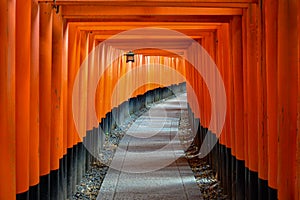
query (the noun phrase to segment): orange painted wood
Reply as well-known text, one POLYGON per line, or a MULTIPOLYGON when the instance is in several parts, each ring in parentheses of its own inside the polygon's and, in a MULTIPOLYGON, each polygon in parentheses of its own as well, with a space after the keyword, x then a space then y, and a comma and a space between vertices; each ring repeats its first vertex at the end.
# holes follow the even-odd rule
MULTIPOLYGON (((85 31, 91 31, 90 33, 95 35, 98 40, 103 40, 108 36, 112 36, 121 32, 125 30, 129 30, 131 29, 147 27, 149 23, 144 21, 138 21, 134 20, 130 21, 119 21, 118 22, 114 21, 99 21, 69 22, 70 24, 78 26, 78 29, 85 31)), ((208 22, 197 22, 190 21, 192 22, 183 21, 185 22, 161 21, 152 21, 151 27, 155 27, 166 28, 181 32, 187 35, 202 38, 201 36, 206 36, 210 33, 207 31, 212 31, 218 28, 223 22, 206 21, 208 22), (199 30, 196 33, 195 30, 199 30)), ((183 39, 182 37, 178 36, 173 36, 168 39, 183 39)), ((160 38, 153 35, 152 38, 160 38)), ((131 38, 137 35, 130 36, 126 36, 131 38)), ((160 37, 165 39, 165 36, 160 37)))
MULTIPOLYGON (((95 99, 90 99, 89 102, 91 102, 95 104, 95 108, 97 115, 97 121, 101 122, 101 117, 99 113, 100 113, 100 109, 102 98, 101 99, 98 92, 96 89, 95 99)), ((92 59, 92 64, 94 67, 93 71, 97 74, 99 75, 99 64, 100 60, 97 58, 101 55, 97 54, 94 54, 94 57, 92 59)), ((97 87, 101 84, 102 84, 101 79, 101 77, 99 77, 99 79, 97 87)), ((96 41, 91 42, 93 43, 94 49, 96 45, 96 41)), ((89 77, 92 76, 93 78, 93 74, 90 74, 91 72, 89 69, 89 77)), ((93 33, 90 37, 90 40, 93 39, 93 33)))
POLYGON ((256 53, 257 47, 257 43, 256 16, 257 9, 256 5, 251 5, 247 12, 247 71, 247 97, 249 98, 247 109, 248 107, 248 160, 249 166, 248 166, 251 171, 258 172, 258 112, 257 79, 257 57, 256 53))
POLYGON ((243 64, 242 57, 243 59, 242 36, 242 21, 241 17, 234 17, 231 23, 232 45, 232 65, 233 73, 234 95, 234 126, 235 138, 236 158, 239 160, 244 160, 244 120, 243 122, 244 113, 243 78, 243 64))
POLYGON ((244 8, 243 13, 244 13, 242 17, 242 36, 243 60, 243 85, 244 105, 244 114, 243 118, 244 124, 244 154, 245 166, 248 167, 249 167, 248 150, 248 119, 248 101, 249 101, 247 89, 248 89, 247 82, 247 69, 248 71, 247 64, 247 53, 248 55, 247 48, 247 10, 245 9, 244 8))
MULTIPOLYGON (((202 86, 203 85, 202 90, 203 88, 203 93, 197 95, 203 95, 204 99, 203 104, 203 108, 204 114, 203 118, 204 122, 203 126, 206 128, 209 128, 209 126, 211 119, 211 108, 212 104, 210 96, 209 91, 206 84, 204 80, 202 86)), ((212 52, 210 48, 209 48, 211 43, 210 42, 210 36, 203 39, 202 38, 204 50, 205 48, 207 52, 207 54, 202 54, 203 60, 204 62, 202 63, 206 66, 208 66, 210 65, 210 61, 208 57, 208 55, 212 54, 212 52)), ((207 67, 204 71, 204 75, 208 77, 208 84, 211 83, 212 83, 212 74, 210 70, 210 67, 207 67)), ((197 73, 198 77, 199 76, 201 75, 197 73)), ((198 78, 195 79, 198 80, 198 78)))
MULTIPOLYGON (((92 82, 94 78, 92 73, 94 73, 93 68, 94 70, 94 66, 92 65, 92 61, 90 53, 90 50, 94 48, 90 38, 92 34, 88 33, 87 34, 86 49, 87 75, 87 83, 86 88, 87 86, 87 91, 86 104, 89 105, 94 105, 94 98, 91 102, 91 98, 89 98, 89 95, 91 95, 90 83, 92 82), (93 104, 89 104, 89 102, 91 103, 93 104)), ((89 107, 87 107, 86 114, 86 130, 91 130, 91 127, 97 127, 97 125, 98 123, 92 120, 91 115, 89 109, 89 107)))
POLYGON ((226 93, 227 103, 226 119, 224 128, 225 130, 226 136, 225 134, 226 142, 226 146, 227 148, 231 148, 231 120, 230 113, 231 105, 230 96, 231 88, 230 73, 229 67, 230 63, 230 49, 229 30, 229 24, 224 24, 222 27, 222 34, 224 38, 223 42, 224 42, 223 60, 224 64, 224 81, 226 93))
MULTIPOLYGON (((138 96, 136 95, 142 94, 144 93, 143 88, 144 90, 144 87, 139 85, 144 79, 144 73, 141 73, 141 69, 142 71, 144 67, 140 67, 143 65, 143 61, 144 59, 142 55, 136 55, 135 57, 136 61, 135 61, 138 68, 137 67, 137 72, 136 83, 138 87, 134 89, 133 96, 138 96)), ((119 77, 114 76, 113 85, 113 87, 116 83, 119 77)), ((118 69, 118 63, 116 62, 114 67, 113 70, 116 71, 114 70, 118 69)), ((117 73, 119 72, 115 72, 113 73, 117 73)), ((113 106, 115 106, 114 104, 113 106)))
POLYGON ((278 99, 277 90, 277 59, 273 59, 277 57, 277 25, 278 5, 277 1, 267 0, 264 5, 265 17, 265 24, 266 40, 266 69, 267 83, 266 87, 267 91, 267 125, 268 133, 267 131, 268 145, 268 183, 270 188, 277 189, 277 164, 278 160, 277 143, 277 129, 278 125, 277 116, 277 97, 278 99))
POLYGON ((208 113, 208 122, 207 127, 211 126, 210 127, 210 131, 214 134, 216 133, 216 123, 211 122, 213 117, 212 108, 210 108, 214 106, 217 110, 217 106, 215 102, 212 102, 212 100, 211 96, 213 95, 216 97, 217 97, 216 90, 216 80, 215 75, 212 69, 213 65, 213 63, 215 60, 215 39, 216 41, 214 32, 213 32, 211 33, 210 33, 208 38, 207 39, 208 44, 207 42, 208 47, 207 48, 209 56, 208 58, 207 56, 207 61, 209 77, 209 84, 211 84, 212 88, 211 95, 210 92, 208 96, 208 101, 210 101, 211 105, 211 107, 207 107, 208 113))
MULTIPOLYGON (((199 75, 196 70, 197 69, 194 69, 193 86, 196 92, 197 98, 201 100, 198 102, 200 105, 200 115, 201 125, 206 128, 208 128, 207 127, 206 105, 208 109, 209 108, 206 102, 207 98, 207 88, 205 83, 204 80, 200 81, 200 85, 198 81, 198 80, 202 80, 198 78, 199 76, 199 75)), ((200 63, 201 67, 202 65, 206 65, 206 61, 204 56, 205 55, 201 54, 200 59, 196 57, 195 59, 198 59, 194 62, 196 63, 200 63)), ((205 49, 204 45, 205 47, 206 38, 204 38, 201 40, 201 44, 205 49)), ((197 103, 195 100, 194 105, 194 110, 197 106, 197 103)), ((204 70, 203 71, 204 73, 208 73, 204 70)))
MULTIPOLYGON (((195 89, 197 97, 198 100, 199 98, 199 102, 195 101, 194 102, 194 108, 195 110, 197 106, 197 102, 200 106, 200 115, 201 125, 204 127, 206 127, 206 123, 205 108, 205 103, 206 98, 205 97, 206 93, 205 92, 206 87, 205 83, 203 79, 199 78, 199 74, 197 73, 196 69, 192 69, 194 70, 193 82, 195 89)), ((205 60, 203 54, 201 56, 194 58, 196 59, 195 63, 202 66, 203 65, 205 65, 205 60)), ((206 38, 204 38, 200 41, 202 42, 201 45, 203 45, 205 41, 206 38)), ((195 49, 192 51, 196 51, 195 49)))
MULTIPOLYGON (((135 73, 134 77, 135 79, 135 87, 133 88, 133 92, 132 96, 136 97, 137 96, 141 93, 143 93, 143 91, 141 91, 142 87, 138 85, 141 81, 142 80, 143 80, 145 74, 135 73)), ((135 65, 137 71, 135 72, 139 72, 141 69, 140 65, 143 59, 144 58, 140 55, 136 55, 135 58, 135 63, 136 67, 135 65)), ((113 78, 113 82, 112 80, 113 86, 116 84, 117 81, 114 76, 113 78)), ((113 68, 113 71, 117 66, 115 61, 114 65, 115 64, 113 68)))
POLYGON ((30 45, 31 45, 30 41, 31 37, 30 33, 31 27, 31 2, 25 1, 18 1, 16 5, 16 180, 16 187, 17 193, 21 193, 27 191, 29 188, 29 152, 30 120, 30 45))
MULTIPOLYGON (((89 55, 88 72, 88 80, 87 85, 88 89, 87 100, 87 104, 95 106, 96 110, 95 108, 96 113, 100 113, 99 112, 97 109, 99 106, 100 100, 98 100, 98 96, 96 94, 94 99, 93 97, 92 99, 93 94, 92 93, 92 83, 94 83, 98 77, 99 73, 98 64, 99 63, 98 54, 96 54, 97 51, 89 55)), ((91 130, 94 128, 98 127, 99 122, 95 119, 91 119, 91 115, 92 111, 93 111, 91 106, 89 106, 87 112, 90 114, 87 114, 87 130, 91 130)), ((89 42, 88 46, 89 50, 89 52, 97 48, 94 39, 93 34, 89 34, 88 36, 89 42)))
POLYGON ((94 51, 94 49, 96 45, 96 43, 94 39, 96 35, 97 34, 95 34, 91 31, 87 34, 89 34, 89 54, 93 49, 94 51))
POLYGON ((79 59, 80 57, 79 64, 80 69, 81 73, 79 91, 80 96, 79 97, 79 113, 80 113, 78 121, 79 123, 79 127, 77 127, 79 132, 80 136, 81 139, 86 136, 87 118, 87 92, 88 80, 89 82, 88 75, 88 70, 89 70, 88 66, 88 62, 84 62, 87 56, 88 50, 88 42, 89 44, 88 38, 88 34, 85 32, 83 32, 81 30, 80 34, 81 38, 80 50, 79 59))
MULTIPOLYGON (((229 42, 228 49, 229 51, 228 56, 229 60, 228 63, 227 67, 228 65, 227 71, 228 69, 228 73, 229 89, 228 87, 229 92, 227 94, 229 98, 229 108, 227 112, 229 112, 230 116, 230 142, 231 154, 234 156, 236 156, 235 140, 235 100, 234 81, 234 77, 233 60, 233 56, 232 52, 233 50, 232 46, 233 46, 232 42, 229 42)), ((231 33, 231 27, 229 23, 228 35, 229 41, 233 41, 234 39, 232 34, 231 33)))
MULTIPOLYGON (((191 58, 189 59, 193 60, 195 67, 191 62, 189 65, 191 76, 191 84, 192 90, 195 94, 197 96, 191 96, 192 102, 193 102, 192 107, 193 105, 192 109, 194 113, 194 117, 197 118, 201 119, 200 120, 201 125, 204 126, 205 122, 204 111, 204 96, 203 81, 202 76, 200 76, 198 71, 194 68, 197 66, 199 66, 204 63, 204 59, 202 59, 203 54, 196 56, 198 55, 190 54, 191 58), (198 107, 199 107, 199 111, 198 113, 196 109, 198 107)), ((192 49, 187 52, 195 52, 197 47, 196 43, 194 44, 192 44, 192 49)))
POLYGON ((102 64, 104 61, 104 59, 100 59, 101 55, 105 55, 104 52, 103 53, 101 52, 105 49, 100 49, 102 50, 98 50, 102 53, 101 54, 96 54, 94 60, 95 58, 95 63, 94 65, 99 69, 97 69, 99 76, 101 71, 104 74, 100 76, 102 77, 99 77, 99 81, 97 86, 95 102, 97 114, 98 121, 101 122, 102 118, 104 118, 105 117, 103 112, 104 108, 104 99, 102 91, 99 89, 97 88, 104 88, 105 78, 104 73, 104 65, 102 64))
POLYGON ((63 154, 65 155, 67 154, 68 134, 68 119, 67 121, 68 113, 68 109, 67 111, 68 105, 68 59, 68 26, 65 22, 63 28, 63 40, 62 59, 62 97, 61 102, 62 100, 63 117, 62 121, 63 127, 63 154))
POLYGON ((135 15, 133 16, 142 15, 152 15, 150 16, 157 15, 194 15, 242 15, 242 9, 238 8, 229 8, 197 7, 167 7, 169 6, 163 7, 139 7, 133 6, 127 7, 105 6, 100 6, 92 5, 94 6, 86 5, 80 5, 82 6, 74 5, 68 5, 70 6, 65 6, 62 13, 65 18, 93 18, 100 15, 101 16, 112 15, 110 16, 135 15))
POLYGON ((62 82, 62 71, 63 39, 63 23, 62 18, 59 13, 54 13, 53 16, 52 39, 52 60, 51 83, 51 126, 50 131, 51 135, 50 142, 51 142, 50 149, 51 152, 50 157, 50 162, 51 170, 57 170, 59 167, 59 159, 62 158, 63 152, 63 119, 62 82))
MULTIPOLYGON (((189 105, 191 109, 195 114, 196 116, 197 114, 197 117, 201 119, 200 114, 195 112, 193 103, 194 105, 193 99, 194 101, 192 90, 192 74, 193 76, 192 70, 191 63, 187 62, 187 60, 185 60, 185 64, 187 73, 186 75, 187 83, 187 93, 189 105)), ((192 46, 187 50, 189 51, 192 47, 192 46)), ((188 54, 187 54, 186 56, 192 56, 188 54)), ((201 109, 200 107, 199 109, 201 109)))
MULTIPOLYGON (((91 98, 92 94, 91 88, 91 84, 94 80, 94 68, 95 68, 92 57, 93 58, 94 58, 93 54, 90 54, 89 57, 88 64, 87 62, 88 67, 87 76, 87 105, 94 105, 94 99, 91 98)), ((86 130, 92 130, 95 123, 93 122, 91 118, 91 114, 92 110, 90 106, 88 106, 86 112, 86 130)), ((87 43, 88 51, 89 53, 93 47, 93 43, 91 41, 91 35, 89 32, 87 35, 88 45, 87 43)))
MULTIPOLYGON (((112 75, 113 77, 112 71, 112 67, 108 67, 105 72, 106 72, 104 76, 105 76, 105 81, 104 86, 105 90, 104 90, 101 88, 103 94, 104 102, 104 108, 103 112, 104 116, 110 111, 111 105, 110 99, 110 95, 112 91, 112 75)), ((113 54, 112 49, 109 49, 107 52, 107 60, 111 61, 111 54, 113 54)), ((130 80, 132 80, 131 78, 130 80)))
MULTIPOLYGON (((99 3, 107 4, 111 4, 112 2, 116 2, 118 6, 120 4, 124 5, 130 4, 130 5, 134 4, 134 5, 138 4, 139 5, 143 5, 145 4, 153 6, 153 3, 165 3, 166 5, 170 5, 170 2, 166 0, 162 1, 154 0, 146 0, 142 2, 138 2, 135 0, 105 0, 101 1, 97 0, 81 0, 77 1, 71 0, 58 0, 57 3, 62 4, 67 4, 82 3, 89 4, 87 3, 96 4, 94 3, 101 4, 99 3)), ((255 3, 258 1, 256 0, 198 0, 197 2, 200 3, 207 3, 211 4, 212 3, 219 3, 216 5, 222 6, 224 6, 228 3, 255 3)), ((171 6, 179 6, 183 4, 190 5, 194 3, 195 3, 195 1, 193 0, 173 0, 171 6)), ((49 1, 47 0, 40 0, 41 2, 45 1, 49 1)))
POLYGON ((15 199, 16 193, 16 145, 15 141, 16 137, 15 105, 16 101, 16 97, 15 93, 16 87, 16 74, 15 57, 16 23, 15 25, 16 17, 16 1, 2 1, 0 8, 0 41, 1 45, 0 52, 0 64, 1 68, 0 73, 0 111, 1 109, 0 122, 1 137, 0 144, 1 148, 0 155, 0 175, 2 183, 0 185, 0 199, 15 199))
MULTIPOLYGON (((147 77, 147 76, 146 72, 147 74, 147 69, 145 66, 143 69, 143 72, 144 76, 143 77, 145 81, 147 77)), ((141 64, 144 66, 146 64, 146 61, 145 56, 142 56, 143 60, 142 58, 141 64)), ((147 91, 147 84, 145 84, 142 89, 143 89, 144 93, 148 92, 147 91)))
MULTIPOLYGON (((101 89, 103 93, 104 101, 104 106, 103 114, 107 115, 105 114, 109 112, 110 112, 111 108, 111 103, 110 98, 112 91, 112 82, 113 76, 112 72, 113 72, 111 65, 110 67, 106 68, 105 81, 105 87, 104 85, 105 90, 104 91, 102 87, 101 89)), ((111 61, 112 63, 112 54, 115 53, 111 50, 113 49, 108 49, 107 54, 107 61, 111 61)), ((130 86, 127 88, 131 88, 130 86)), ((131 78, 130 80, 132 80, 131 78)), ((129 94, 128 92, 127 94, 129 94)))
MULTIPOLYGON (((296 176, 297 178, 296 191, 295 199, 300 199, 300 65, 298 61, 298 107, 297 112, 298 118, 297 123, 298 121, 297 130, 297 172, 296 176)), ((300 60, 300 38, 298 35, 298 60, 300 60)), ((300 13, 298 11, 298 33, 300 33, 300 25, 299 21, 300 17, 300 13)), ((298 1, 298 10, 300 10, 300 4, 298 1)))
MULTIPOLYGON (((76 101, 75 106, 71 106, 74 108, 74 113, 78 112, 77 114, 78 118, 76 119, 79 124, 78 123, 76 128, 75 121, 73 121, 74 127, 72 134, 73 136, 73 145, 77 145, 81 140, 78 133, 79 127, 78 125, 82 122, 79 121, 79 115, 81 107, 80 106, 80 100, 82 100, 78 97, 81 96, 80 90, 80 86, 82 86, 81 82, 83 77, 80 77, 79 84, 79 89, 77 90, 74 89, 74 85, 75 79, 79 70, 81 62, 81 56, 80 58, 81 50, 81 41, 84 39, 80 30, 77 29, 77 32, 78 36, 76 41, 75 58, 74 63, 75 61, 74 70, 74 78, 72 94, 74 93, 76 97, 75 98, 77 102, 76 101)), ((72 98, 71 102, 74 103, 72 98)), ((74 117, 73 119, 75 120, 74 117)))
POLYGON ((39 184, 39 105, 39 47, 39 13, 38 4, 36 1, 32 1, 31 22, 31 56, 30 79, 30 128, 29 153, 30 157, 29 164, 29 185, 31 186, 39 184))
POLYGON ((67 86, 68 84, 67 97, 67 114, 68 112, 67 119, 67 148, 71 148, 75 142, 73 139, 73 135, 75 130, 75 126, 73 118, 72 103, 72 94, 74 81, 76 73, 77 72, 75 68, 76 62, 76 47, 77 43, 76 42, 77 38, 76 27, 74 26, 69 25, 68 34, 68 73, 67 71, 68 77, 67 76, 68 81, 67 86))
MULTIPOLYGON (((224 44, 224 36, 223 31, 224 33, 224 28, 222 25, 217 31, 217 39, 216 37, 217 43, 217 61, 216 63, 219 69, 222 79, 224 83, 225 91, 226 89, 225 82, 224 69, 225 71, 224 62, 224 53, 225 49, 224 44)), ((220 144, 227 146, 226 145, 226 133, 227 129, 226 127, 227 121, 225 117, 225 121, 219 140, 220 144)))
MULTIPOLYGON (((66 20, 69 22, 75 23, 80 22, 94 22, 98 21, 109 22, 118 22, 121 20, 124 22, 129 21, 127 22, 138 21, 142 21, 146 23, 159 22, 164 22, 168 21, 175 22, 188 22, 186 21, 195 22, 206 22, 211 23, 209 22, 224 23, 228 23, 232 16, 228 15, 196 15, 183 15, 179 18, 174 15, 155 15, 148 17, 143 16, 139 15, 121 15, 123 16, 117 15, 106 15, 100 16, 102 15, 98 15, 96 16, 85 16, 85 18, 67 18, 66 20)), ((245 9, 248 6, 244 6, 245 9)))
POLYGON ((279 0, 278 3, 278 75, 278 119, 278 185, 278 199, 295 199, 296 195, 296 156, 297 123, 297 104, 298 78, 298 73, 297 75, 299 60, 298 48, 299 43, 297 42, 299 37, 297 30, 298 21, 297 20, 297 1, 293 0, 285 1, 279 0))
MULTIPOLYGON (((267 180, 268 176, 268 163, 267 158, 268 160, 267 144, 268 146, 267 139, 267 122, 266 118, 267 108, 266 103, 267 99, 266 94, 266 81, 265 50, 265 32, 262 28, 262 17, 263 17, 261 12, 257 12, 257 39, 260 43, 257 46, 256 53, 258 58, 257 63, 257 83, 258 117, 258 173, 258 177, 263 180, 267 180)), ((261 7, 261 3, 257 6, 261 7)))
MULTIPOLYGON (((198 71, 193 67, 195 66, 191 66, 192 68, 192 72, 191 70, 192 76, 192 83, 193 89, 196 94, 197 95, 192 97, 193 101, 193 108, 195 115, 196 118, 200 118, 201 125, 204 127, 205 125, 205 102, 204 96, 205 94, 205 85, 203 79, 200 75, 198 71), (200 112, 197 112, 197 107, 200 107, 200 112)), ((199 62, 199 57, 201 58, 200 56, 195 58, 196 59, 195 64, 198 65, 200 61, 199 62)))
MULTIPOLYGON (((78 27, 78 29, 84 31, 91 31, 95 36, 95 40, 102 40, 107 39, 107 36, 112 36, 117 34, 123 31, 128 30, 139 28, 149 27, 149 23, 137 21, 123 22, 115 22, 109 21, 111 22, 70 22, 78 27)), ((161 22, 152 22, 151 27, 163 28, 170 29, 181 32, 187 35, 201 38, 210 34, 206 31, 212 31, 218 28, 222 24, 219 22, 161 22), (200 32, 195 32, 196 29, 200 32)), ((152 36, 148 36, 148 38, 155 39, 171 39, 175 40, 178 39, 185 40, 185 38, 180 36, 171 36, 167 37, 162 35, 159 37, 154 35, 152 36)), ((139 35, 127 35, 126 38, 131 39, 135 39, 139 35)), ((119 41, 123 38, 120 36, 117 38, 111 38, 112 41, 119 41)))
POLYGON ((39 58, 39 69, 40 85, 39 90, 40 96, 40 105, 39 103, 40 111, 40 116, 39 118, 40 122, 39 134, 40 165, 40 175, 47 175, 50 171, 50 150, 51 132, 50 134, 51 126, 51 85, 52 47, 52 6, 49 4, 40 4, 40 35, 39 58))

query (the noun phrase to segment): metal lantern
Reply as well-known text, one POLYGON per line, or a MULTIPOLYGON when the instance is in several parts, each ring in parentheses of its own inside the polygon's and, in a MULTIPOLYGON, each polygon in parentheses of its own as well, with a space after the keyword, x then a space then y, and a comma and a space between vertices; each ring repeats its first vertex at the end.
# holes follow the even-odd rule
POLYGON ((130 62, 134 62, 134 53, 131 51, 129 51, 126 55, 126 63, 130 62))

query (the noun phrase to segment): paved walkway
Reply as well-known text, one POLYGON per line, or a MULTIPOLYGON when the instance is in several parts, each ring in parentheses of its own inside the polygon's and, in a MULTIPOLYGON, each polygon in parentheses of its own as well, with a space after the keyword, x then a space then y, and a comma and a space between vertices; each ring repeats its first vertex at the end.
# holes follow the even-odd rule
POLYGON ((180 114, 183 109, 187 109, 186 99, 186 95, 184 94, 175 98, 167 100, 154 106, 146 113, 135 121, 121 141, 113 159, 111 165, 103 182, 97 199, 113 200, 137 199, 182 200, 187 199, 192 200, 201 199, 201 195, 192 172, 186 160, 183 156, 184 152, 177 135, 179 123, 180 114))

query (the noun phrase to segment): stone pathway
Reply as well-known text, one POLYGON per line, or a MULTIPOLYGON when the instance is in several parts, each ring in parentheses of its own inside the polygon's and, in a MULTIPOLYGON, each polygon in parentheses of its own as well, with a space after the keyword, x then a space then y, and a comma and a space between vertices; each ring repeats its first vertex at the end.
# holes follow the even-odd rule
POLYGON ((186 93, 171 99, 167 100, 150 108, 150 110, 136 120, 128 130, 120 142, 101 187, 97 199, 113 200, 138 199, 181 200, 188 199, 192 200, 201 199, 200 191, 197 185, 192 171, 187 161, 184 157, 185 153, 184 148, 181 144, 178 134, 178 129, 181 112, 187 109, 186 98, 186 93))

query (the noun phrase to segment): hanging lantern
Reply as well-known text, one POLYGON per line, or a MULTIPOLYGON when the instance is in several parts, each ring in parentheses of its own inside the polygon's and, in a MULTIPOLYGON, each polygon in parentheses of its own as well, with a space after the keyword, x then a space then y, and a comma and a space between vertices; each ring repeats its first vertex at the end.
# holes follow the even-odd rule
POLYGON ((129 51, 126 55, 126 63, 130 62, 134 62, 134 53, 131 51, 129 51))

